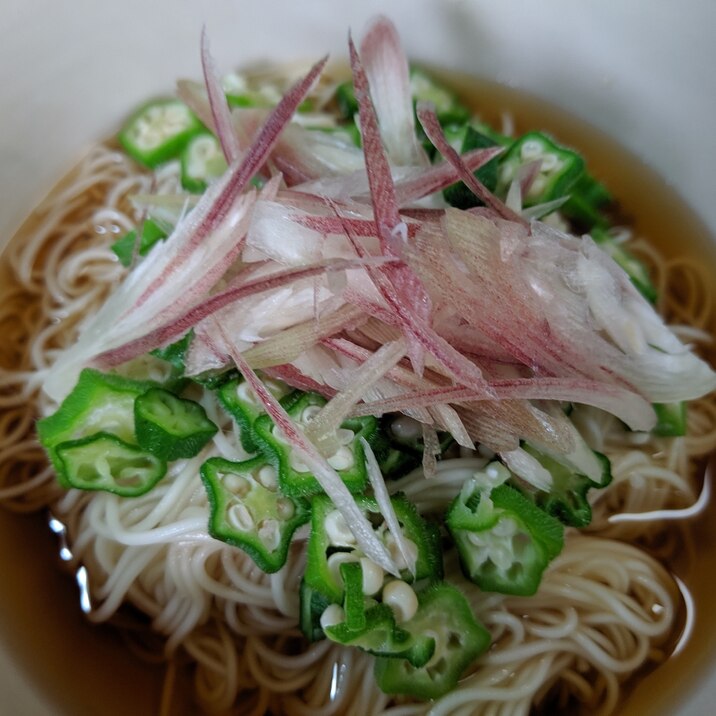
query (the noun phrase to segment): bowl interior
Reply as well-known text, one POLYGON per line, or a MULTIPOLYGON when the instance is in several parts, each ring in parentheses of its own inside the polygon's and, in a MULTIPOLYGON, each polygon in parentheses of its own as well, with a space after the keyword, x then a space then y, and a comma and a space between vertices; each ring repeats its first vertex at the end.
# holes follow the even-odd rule
MULTIPOLYGON (((641 228, 669 248, 675 248, 674 235, 693 234, 696 249, 716 265, 710 232, 716 231, 716 204, 709 199, 715 176, 711 159, 716 153, 716 135, 710 127, 716 84, 710 72, 716 52, 709 36, 716 18, 710 2, 692 2, 688 15, 639 0, 624 6, 611 2, 570 3, 559 0, 532 7, 516 0, 497 4, 484 0, 439 2, 424 1, 390 9, 411 56, 442 67, 480 75, 536 94, 585 119, 649 162, 667 182, 639 171, 614 171, 616 159, 609 151, 592 151, 591 163, 642 224, 641 228), (666 183, 676 189, 707 223, 676 227, 668 222, 673 208, 666 183), (661 210, 641 213, 646 196, 661 210), (650 32, 643 32, 643 13, 650 10, 650 32)), ((367 18, 383 7, 379 2, 347 2, 339 7, 312 0, 301 3, 274 2, 270 21, 261 2, 181 2, 161 0, 148 6, 136 0, 113 4, 35 0, 30 9, 20 0, 10 1, 7 24, 0 30, 0 157, 0 234, 5 240, 87 146, 110 133, 136 102, 171 87, 178 76, 200 76, 198 36, 205 22, 219 63, 225 69, 253 59, 311 57, 329 52, 343 56, 347 26, 360 34, 367 18)), ((161 670, 130 659, 121 638, 110 629, 89 626, 79 610, 76 585, 60 568, 55 538, 47 530, 44 516, 15 516, 0 510, 0 573, 5 575, 0 596, 0 666, 0 684, 15 714, 104 714, 156 713, 161 699, 161 670)), ((716 696, 716 684, 701 679, 715 659, 709 636, 716 633, 716 615, 710 609, 699 611, 699 628, 686 649, 635 689, 627 713, 644 713, 657 702, 661 712, 698 716, 704 694, 716 696), (686 686, 700 684, 689 704, 686 686)), ((716 570, 716 528, 703 524, 699 542, 704 561, 694 577, 694 592, 705 593, 716 570)), ((581 148, 585 130, 542 107, 546 126, 581 148)), ((599 147, 613 146, 601 137, 599 147)))

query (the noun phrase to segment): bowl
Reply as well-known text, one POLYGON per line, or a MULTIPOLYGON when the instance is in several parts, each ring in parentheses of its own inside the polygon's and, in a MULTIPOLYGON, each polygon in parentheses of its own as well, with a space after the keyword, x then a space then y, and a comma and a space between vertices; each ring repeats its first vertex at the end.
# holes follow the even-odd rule
MULTIPOLYGON (((528 2, 521 0, 415 0, 411 2, 345 1, 340 3, 239 0, 165 0, 98 3, 87 0, 4 0, 0 38, 0 248, 48 190, 92 143, 111 134, 128 111, 146 97, 171 90, 177 77, 200 77, 199 35, 205 24, 218 65, 224 69, 261 59, 288 60, 345 55, 348 27, 359 36, 367 20, 378 11, 388 12, 397 25, 410 56, 428 64, 477 75, 535 95, 603 130, 654 169, 715 235, 716 134, 711 121, 716 104, 715 46, 716 6, 708 0, 692 0, 687 6, 643 0, 601 0, 528 2)), ((132 662, 113 632, 87 626, 77 607, 75 585, 57 569, 56 543, 40 517, 20 517, 0 514, 0 563, 5 577, 0 588, 0 687, 6 712, 18 715, 121 713, 127 683, 145 704, 156 703, 156 672, 132 662), (88 678, 87 663, 98 657, 103 665, 88 678)), ((649 679, 632 694, 633 705, 656 692, 663 712, 683 716, 701 716, 716 697, 716 680, 707 673, 716 663, 716 650, 705 645, 679 686, 664 679, 649 679)))

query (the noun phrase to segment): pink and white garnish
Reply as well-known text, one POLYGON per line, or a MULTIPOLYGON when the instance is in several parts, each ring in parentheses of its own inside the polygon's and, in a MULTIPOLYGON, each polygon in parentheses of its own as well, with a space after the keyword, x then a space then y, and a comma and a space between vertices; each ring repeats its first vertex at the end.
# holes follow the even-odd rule
MULTIPOLYGON (((417 118, 445 161, 429 166, 416 133, 405 58, 392 23, 383 17, 373 22, 358 51, 351 40, 349 48, 363 150, 292 123, 292 118, 325 67, 322 60, 289 90, 274 110, 228 110, 204 36, 201 44, 205 89, 185 82, 181 95, 217 134, 230 165, 227 171, 177 224, 169 241, 149 253, 126 277, 46 375, 45 391, 58 402, 69 392, 83 366, 115 367, 195 330, 188 366, 194 374, 236 365, 242 371, 271 416, 354 529, 362 550, 384 568, 395 573, 395 566, 326 458, 342 420, 351 415, 400 411, 422 423, 426 446, 426 472, 430 473, 438 430, 448 432, 465 448, 481 443, 500 453, 514 471, 541 488, 549 479, 519 446, 523 439, 581 460, 574 428, 552 408, 563 401, 587 404, 612 413, 634 430, 649 430, 655 421, 651 404, 696 398, 716 388, 716 374, 673 335, 613 261, 590 240, 559 232, 521 212, 520 182, 506 205, 476 180, 473 171, 494 156, 494 149, 459 155, 446 141, 432 106, 419 104, 417 118), (304 433, 295 428, 279 404, 262 387, 257 368, 298 388, 321 391, 330 401, 304 433), (487 207, 478 213, 446 208, 439 191, 461 177, 487 207), (259 192, 249 182, 255 175, 270 179, 259 192)), ((371 483, 391 530, 395 522, 371 452, 366 446, 371 483)))

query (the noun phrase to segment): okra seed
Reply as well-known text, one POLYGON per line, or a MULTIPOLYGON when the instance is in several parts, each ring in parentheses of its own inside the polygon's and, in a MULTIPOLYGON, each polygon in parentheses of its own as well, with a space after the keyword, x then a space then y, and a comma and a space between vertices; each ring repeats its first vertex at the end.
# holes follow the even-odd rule
POLYGON ((486 477, 490 480, 493 485, 498 485, 505 481, 511 475, 505 466, 498 462, 492 462, 486 467, 485 472, 486 477))
POLYGON ((196 161, 197 167, 202 166, 203 162, 213 154, 215 145, 212 137, 207 136, 205 137, 200 137, 193 142, 192 149, 195 151, 198 158, 204 161, 196 161))
POLYGON ((344 428, 339 428, 336 432, 336 439, 340 445, 347 445, 351 444, 355 436, 354 431, 344 428))
POLYGON ((521 145, 520 152, 520 156, 523 161, 531 161, 539 158, 543 155, 544 147, 540 142, 533 140, 528 140, 521 145))
POLYGON ((244 498, 250 491, 251 485, 248 479, 240 475, 232 473, 227 473, 223 478, 223 485, 233 494, 240 498, 244 498))
POLYGON ((270 393, 275 397, 280 398, 287 393, 286 385, 280 381, 271 379, 266 379, 264 382, 265 386, 270 393))
POLYGON ((390 429, 394 436, 399 439, 407 442, 417 441, 422 435, 422 428, 420 423, 416 420, 408 416, 401 416, 391 421, 390 429))
POLYGON ((258 400, 256 395, 247 382, 242 382, 237 386, 236 391, 237 396, 239 399, 252 405, 258 405, 258 400))
POLYGON ((362 586, 363 593, 368 596, 372 596, 379 592, 383 584, 385 574, 383 569, 370 559, 366 557, 361 557, 360 562, 362 569, 362 577, 363 581, 362 586))
POLYGON ((326 515, 325 528, 328 539, 331 546, 346 546, 351 547, 356 544, 356 539, 349 527, 343 515, 337 510, 333 510, 326 515))
POLYGON ((345 613, 343 608, 337 604, 331 604, 321 613, 320 622, 321 628, 325 629, 343 623, 345 619, 345 613))
POLYGON ((483 536, 479 532, 475 532, 469 531, 467 534, 467 538, 469 542, 473 545, 477 547, 482 548, 486 546, 486 542, 483 536))
POLYGON ((557 155, 553 153, 546 153, 542 158, 541 171, 546 172, 551 172, 557 169, 560 163, 557 155))
POLYGON ((321 407, 317 405, 310 405, 303 409, 300 418, 300 422, 304 424, 308 424, 320 411, 321 407))
POLYGON ((342 587, 343 585, 343 580, 340 571, 341 564, 359 561, 357 557, 353 552, 335 552, 327 559, 327 566, 330 574, 333 580, 342 587))
POLYGON ((259 469, 256 478, 261 485, 268 490, 272 491, 276 491, 278 487, 278 480, 277 473, 274 467, 270 465, 265 465, 259 469))
POLYGON ((496 524, 492 531, 493 534, 499 537, 511 537, 518 531, 518 527, 515 521, 505 517, 496 524))
POLYGON ((165 137, 165 133, 157 131, 156 129, 148 129, 142 134, 142 138, 145 146, 150 147, 154 147, 160 144, 164 141, 165 137))
POLYGON ((405 582, 400 580, 393 580, 387 584, 383 590, 382 597, 382 602, 390 607, 394 613, 397 622, 401 623, 409 620, 415 615, 418 609, 418 599, 412 587, 405 582))
POLYGON ((260 521, 258 525, 258 536, 269 550, 274 550, 280 545, 280 536, 279 523, 274 519, 268 518, 260 521))
POLYGON ((295 452, 291 450, 290 457, 290 465, 293 470, 299 473, 305 473, 309 472, 309 468, 300 460, 295 452))
POLYGON ((386 539, 386 545, 390 555, 398 569, 402 570, 413 568, 417 560, 418 552, 417 545, 411 540, 407 538, 403 540, 406 556, 404 557, 395 540, 392 533, 388 533, 386 539))
POLYGON ((231 506, 228 511, 227 518, 232 526, 242 531, 248 531, 254 528, 254 521, 248 509, 244 504, 239 503, 231 506))
POLYGON ((295 512, 295 505, 290 499, 281 497, 276 502, 277 513, 280 518, 284 520, 289 520, 294 516, 295 512))
POLYGON ((546 188, 547 184, 546 178, 542 175, 538 175, 530 187, 528 194, 532 196, 537 196, 541 194, 546 188))
POLYGON ((170 105, 165 109, 166 115, 166 119, 170 122, 181 124, 185 121, 186 115, 181 106, 177 105, 170 105))
POLYGON ((501 545, 500 547, 493 549, 490 553, 490 558, 499 570, 507 570, 514 563, 514 557, 510 547, 506 545, 501 545))
POLYGON ((347 446, 342 446, 331 456, 326 460, 332 468, 336 470, 345 470, 351 468, 354 463, 354 459, 353 452, 347 446))
POLYGON ((506 163, 501 167, 499 171, 501 184, 507 184, 513 179, 515 172, 515 168, 512 164, 506 163))

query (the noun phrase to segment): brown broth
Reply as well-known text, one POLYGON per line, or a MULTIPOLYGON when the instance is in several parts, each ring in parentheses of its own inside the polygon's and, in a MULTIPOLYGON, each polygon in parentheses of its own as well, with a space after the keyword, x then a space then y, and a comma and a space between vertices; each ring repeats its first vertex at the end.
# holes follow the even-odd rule
MULTIPOLYGON (((164 667, 138 662, 112 627, 89 625, 78 607, 78 591, 72 579, 61 567, 55 537, 49 533, 45 513, 21 517, 0 508, 0 574, 4 575, 0 596, 0 642, 30 676, 33 686, 53 705, 56 714, 89 715, 157 714, 160 701, 164 667)), ((462 75, 435 73, 453 87, 486 119, 499 126, 502 111, 513 115, 518 130, 547 129, 559 140, 580 150, 593 174, 608 185, 637 233, 646 237, 667 256, 688 254, 716 268, 716 244, 703 225, 661 177, 623 150, 614 140, 570 115, 524 93, 462 75)), ((716 611, 709 604, 716 585, 716 522, 713 503, 705 516, 696 523, 693 530, 700 562, 681 575, 695 599, 695 625, 689 640, 669 660, 639 681, 630 691, 618 712, 624 716, 674 712, 682 700, 709 672, 716 659, 716 611)), ((1 263, 0 280, 4 286, 12 279, 7 264, 1 263)), ((712 315, 710 329, 716 335, 716 318, 712 315)))

